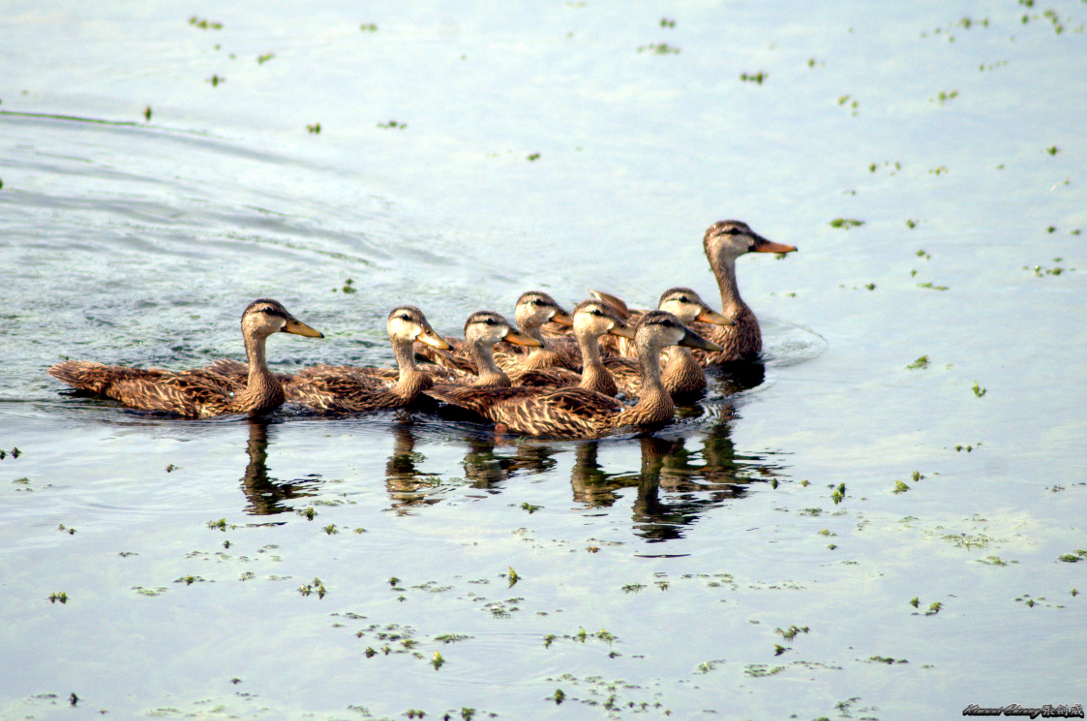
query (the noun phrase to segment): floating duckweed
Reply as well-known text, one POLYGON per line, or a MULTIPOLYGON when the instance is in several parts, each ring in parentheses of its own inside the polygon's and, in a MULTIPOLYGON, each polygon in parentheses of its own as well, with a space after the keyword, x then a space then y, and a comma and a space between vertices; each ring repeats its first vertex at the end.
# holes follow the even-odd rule
POLYGON ((763 71, 759 71, 758 73, 750 75, 746 73, 742 73, 740 76, 741 81, 750 82, 754 82, 761 85, 768 76, 768 73, 764 73, 763 71))
POLYGON ((337 534, 339 531, 335 524, 328 524, 323 530, 329 535, 337 534))
POLYGON ((362 24, 359 29, 364 32, 375 32, 378 30, 378 26, 372 22, 368 24, 362 24))
POLYGON ((849 229, 853 227, 857 227, 863 225, 864 221, 854 219, 838 218, 829 222, 830 227, 849 229))
POLYGON ((1076 563, 1087 559, 1087 550, 1077 550, 1073 553, 1064 554, 1058 557, 1058 561, 1069 563, 1076 563))
POLYGON ((897 494, 909 491, 911 489, 905 483, 900 481, 895 481, 895 487, 893 493, 897 494))
POLYGON ((262 64, 267 61, 274 58, 276 56, 272 53, 268 53, 257 56, 257 60, 258 64, 262 64))
POLYGON ((651 52, 657 54, 677 54, 681 51, 679 48, 671 46, 666 43, 660 43, 658 44, 652 44, 638 47, 637 51, 640 53, 643 52, 651 52))
POLYGON ((556 689, 556 690, 552 697, 556 704, 556 705, 560 705, 563 701, 565 697, 564 692, 560 689, 556 689))
POLYGON ((511 587, 517 583, 520 579, 519 574, 511 567, 509 567, 508 578, 509 583, 509 587, 511 587))
POLYGON ((54 604, 59 601, 61 604, 66 604, 68 597, 67 593, 62 591, 58 593, 55 592, 50 594, 49 598, 50 602, 54 604))
POLYGON ((305 509, 298 513, 303 516, 312 521, 316 514, 315 510, 311 505, 305 509))
POLYGON ((227 525, 225 518, 222 518, 216 521, 208 521, 206 526, 210 529, 217 529, 221 531, 225 532, 227 525))
POLYGON ((919 605, 919 598, 917 597, 912 598, 909 603, 916 609, 919 605))
POLYGON ((152 115, 152 111, 149 105, 145 108, 144 115, 146 120, 148 123, 151 119, 152 115))
POLYGON ((1046 150, 1051 156, 1055 156, 1059 151, 1059 150, 1056 146, 1052 146, 1046 149, 1046 150))
POLYGON ((665 18, 661 18, 660 23, 661 28, 671 28, 675 26, 675 21, 665 18))
POLYGON ((218 74, 213 74, 213 76, 207 80, 213 87, 217 87, 217 84, 224 83, 226 79, 217 75, 218 74))
POLYGON ((937 601, 930 604, 928 611, 927 610, 926 615, 933 615, 938 614, 942 607, 942 603, 937 601))
POLYGON ((306 126, 307 131, 312 134, 319 134, 321 131, 321 126, 319 122, 306 126))
POLYGON ((439 651, 435 651, 431 662, 435 669, 436 670, 440 669, 441 666, 444 665, 445 661, 439 651))
POLYGON ((536 160, 540 157, 540 153, 533 153, 529 155, 528 154, 527 158, 530 162, 536 160))
POLYGON ((786 640, 791 640, 801 632, 806 634, 810 630, 808 626, 800 627, 793 625, 786 630, 777 627, 774 632, 781 635, 786 640))
POLYGON ((405 123, 398 122, 394 120, 391 120, 386 123, 379 123, 376 127, 390 129, 396 128, 403 129, 407 128, 405 123))
POLYGON ((910 220, 912 219, 908 219, 905 221, 908 228, 912 229, 916 227, 918 221, 910 220))
POLYGON ((533 505, 527 502, 522 502, 521 509, 526 511, 531 514, 538 510, 542 509, 542 506, 533 505))
POLYGON ((906 366, 908 370, 909 369, 918 369, 927 368, 930 362, 927 355, 922 355, 914 361, 906 366))
POLYGON ((939 291, 944 291, 949 290, 949 286, 938 286, 930 282, 926 282, 922 283, 918 283, 916 287, 931 289, 939 291))
POLYGON ((973 386, 972 390, 976 397, 983 397, 987 392, 985 388, 980 387, 976 380, 973 386))
POLYGON ((215 30, 219 30, 223 27, 221 23, 215 22, 211 22, 205 19, 200 19, 193 15, 189 20, 189 24, 195 27, 206 30, 210 29, 215 30))

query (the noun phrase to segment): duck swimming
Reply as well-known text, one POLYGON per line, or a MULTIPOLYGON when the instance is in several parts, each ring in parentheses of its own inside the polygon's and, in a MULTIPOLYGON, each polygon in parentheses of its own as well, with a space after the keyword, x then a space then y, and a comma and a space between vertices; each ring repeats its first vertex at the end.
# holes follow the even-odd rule
POLYGON ((106 365, 92 361, 67 361, 47 369, 54 377, 82 391, 111 398, 130 408, 169 413, 188 418, 203 418, 237 413, 258 414, 273 410, 284 402, 286 396, 281 382, 268 368, 266 358, 266 340, 272 333, 285 332, 310 337, 324 337, 321 333, 293 317, 278 301, 265 298, 251 302, 242 313, 241 325, 247 358, 245 383, 206 369, 197 369, 176 372, 158 368, 145 369, 106 365))

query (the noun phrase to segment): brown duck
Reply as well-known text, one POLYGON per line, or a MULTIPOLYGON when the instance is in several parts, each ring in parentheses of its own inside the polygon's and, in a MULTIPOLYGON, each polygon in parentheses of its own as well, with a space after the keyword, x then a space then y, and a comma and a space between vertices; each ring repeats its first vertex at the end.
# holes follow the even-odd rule
POLYGON ((438 385, 426 393, 440 400, 472 411, 496 423, 497 429, 525 435, 559 438, 594 438, 628 429, 649 430, 665 424, 673 418, 675 408, 671 398, 661 382, 660 351, 667 346, 678 344, 715 351, 720 348, 690 330, 669 312, 651 311, 642 317, 636 327, 635 340, 643 376, 641 397, 636 405, 628 408, 615 398, 581 388, 542 389, 522 386, 511 388, 479 388, 438 385))
POLYGON ((716 365, 729 362, 755 360, 763 350, 761 332, 756 316, 740 296, 736 278, 736 259, 747 253, 781 253, 796 252, 796 247, 770 241, 751 230, 747 224, 736 220, 725 220, 713 224, 705 231, 703 242, 704 250, 719 286, 722 304, 722 315, 734 323, 730 326, 713 326, 697 325, 696 329, 722 348, 719 352, 708 353, 696 352, 695 356, 702 365, 716 365))
POLYGON ((196 369, 178 372, 155 368, 145 369, 106 365, 91 361, 67 361, 47 369, 51 375, 83 391, 112 398, 131 408, 168 413, 191 418, 200 418, 238 413, 257 414, 273 410, 284 402, 285 394, 280 381, 268 368, 266 360, 266 340, 272 333, 285 332, 311 337, 323 337, 321 333, 294 318, 279 302, 269 299, 258 299, 249 304, 242 315, 241 325, 248 363, 244 382, 206 369, 196 369))

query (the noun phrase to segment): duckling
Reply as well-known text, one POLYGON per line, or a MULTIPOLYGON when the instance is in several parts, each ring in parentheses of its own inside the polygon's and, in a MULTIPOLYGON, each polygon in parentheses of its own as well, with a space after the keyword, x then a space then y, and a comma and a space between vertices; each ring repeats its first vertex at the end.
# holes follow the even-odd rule
POLYGON ((131 408, 168 413, 190 418, 202 418, 236 413, 259 414, 273 410, 284 402, 285 394, 280 381, 268 368, 266 360, 266 340, 274 332, 285 332, 310 337, 324 337, 320 332, 297 320, 276 300, 259 298, 248 305, 242 315, 241 326, 248 362, 245 384, 202 368, 177 372, 156 368, 144 369, 104 365, 93 361, 67 361, 49 368, 48 372, 56 378, 81 390, 112 398, 131 408))
POLYGON ((397 369, 320 365, 309 367, 290 377, 285 383, 286 397, 314 410, 326 413, 354 413, 406 407, 412 405, 422 391, 433 386, 433 378, 417 366, 412 348, 416 341, 444 350, 449 348, 449 344, 436 334, 421 310, 414 306, 404 305, 394 309, 388 317, 387 328, 397 365, 397 369))
POLYGON ((547 368, 510 372, 513 385, 549 387, 563 387, 576 386, 589 389, 610 396, 616 395, 619 391, 615 381, 602 360, 598 341, 602 336, 610 334, 619 338, 633 339, 635 333, 614 311, 607 303, 596 299, 583 301, 575 307, 572 315, 573 329, 579 348, 577 356, 582 367, 581 375, 563 367, 547 368))
MULTIPOLYGON (((521 331, 520 336, 535 340, 533 344, 520 343, 512 345, 500 344, 493 347, 493 356, 497 364, 505 371, 518 371, 559 366, 580 372, 580 364, 574 365, 555 354, 540 331, 541 326, 550 319, 569 327, 572 323, 569 314, 561 308, 551 296, 540 291, 532 291, 521 294, 517 302, 515 312, 515 320, 521 331)), ((478 370, 470 351, 471 343, 461 339, 447 339, 453 347, 452 353, 438 353, 416 346, 416 352, 425 358, 441 366, 459 369, 475 374, 478 370)))
MULTIPOLYGON (((687 347, 675 346, 663 350, 663 364, 662 383, 675 400, 690 400, 702 394, 707 386, 706 375, 687 347)), ((732 321, 711 309, 693 289, 677 286, 664 292, 658 301, 658 310, 672 313, 683 323, 689 326, 698 321, 714 325, 732 325, 732 321)), ((635 358, 611 356, 605 360, 605 365, 612 374, 621 390, 629 397, 636 397, 640 394, 641 378, 635 358)), ((592 291, 612 303, 616 303, 622 311, 630 312, 622 300, 604 293, 592 291)), ((627 343, 620 338, 621 345, 627 343)))
POLYGON ((798 251, 796 247, 770 241, 751 230, 747 224, 736 220, 725 220, 713 224, 705 231, 703 242, 704 250, 720 289, 723 315, 733 322, 733 326, 695 326, 709 339, 722 347, 722 351, 708 354, 695 353, 701 365, 716 365, 729 362, 754 360, 762 351, 762 338, 757 318, 741 297, 737 286, 735 263, 740 256, 750 252, 769 253, 785 253, 798 251))
POLYGON ((667 423, 674 416, 675 406, 661 381, 660 350, 670 345, 679 344, 716 352, 720 347, 707 341, 682 324, 673 314, 652 310, 641 318, 635 329, 635 341, 643 377, 641 397, 636 405, 628 408, 615 398, 581 388, 542 389, 522 386, 510 388, 479 388, 437 385, 426 393, 440 400, 472 411, 496 423, 496 429, 527 435, 563 438, 594 438, 628 429, 649 430, 667 423))
POLYGON ((501 314, 491 311, 478 311, 469 316, 464 327, 465 340, 459 342, 464 356, 457 352, 437 354, 433 357, 458 356, 447 361, 448 372, 443 380, 456 385, 508 387, 512 385, 510 377, 494 360, 494 347, 502 341, 529 347, 540 347, 540 342, 517 331, 501 314), (462 359, 466 362, 459 366, 462 359))

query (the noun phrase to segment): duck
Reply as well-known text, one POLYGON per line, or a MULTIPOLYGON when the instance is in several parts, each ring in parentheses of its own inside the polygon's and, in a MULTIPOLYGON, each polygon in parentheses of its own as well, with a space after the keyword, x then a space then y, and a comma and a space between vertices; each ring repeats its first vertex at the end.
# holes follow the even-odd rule
MULTIPOLYGON (((571 316, 547 293, 540 291, 529 291, 521 294, 516 304, 514 318, 520 331, 519 337, 533 339, 535 343, 521 343, 494 345, 493 350, 494 360, 503 371, 519 371, 553 367, 562 367, 575 371, 581 371, 580 363, 574 363, 568 357, 556 353, 541 331, 541 327, 550 320, 567 327, 572 325, 571 316)), ((436 353, 424 347, 416 346, 416 352, 426 359, 443 366, 478 374, 479 370, 471 353, 471 343, 466 339, 446 338, 453 348, 451 353, 436 353)))
POLYGON ((54 377, 82 391, 111 398, 132 409, 166 413, 187 418, 204 418, 233 414, 259 415, 273 410, 284 403, 286 396, 281 380, 268 369, 266 358, 266 340, 275 332, 285 332, 308 337, 322 338, 323 334, 292 316, 281 303, 273 299, 261 298, 249 303, 241 316, 241 326, 247 358, 245 382, 205 369, 194 369, 176 372, 159 368, 136 368, 106 365, 92 361, 68 361, 49 367, 48 372, 54 377))
POLYGON ((601 357, 599 339, 607 334, 622 339, 634 339, 634 331, 625 321, 621 319, 610 305, 598 298, 580 302, 571 313, 573 330, 578 346, 577 360, 582 369, 580 374, 564 367, 555 367, 510 372, 510 377, 513 385, 519 385, 557 388, 575 386, 588 389, 610 396, 615 396, 620 390, 601 357))
POLYGON ((284 382, 287 399, 322 413, 357 413, 409 407, 414 404, 422 392, 433 385, 434 377, 416 365, 412 344, 419 342, 440 350, 448 350, 450 345, 435 332, 420 309, 411 305, 401 305, 391 311, 387 320, 387 331, 397 364, 396 368, 374 368, 351 366, 318 365, 309 367, 287 378, 284 382))
POLYGON ((703 366, 756 360, 762 352, 762 337, 758 321, 752 310, 741 298, 736 278, 736 259, 747 253, 786 253, 798 251, 795 246, 770 241, 753 231, 746 223, 736 220, 723 220, 713 224, 705 232, 703 240, 704 250, 719 287, 722 305, 722 315, 732 321, 732 325, 726 326, 695 325, 696 330, 705 334, 707 339, 721 346, 721 351, 705 354, 696 351, 695 356, 703 366))
POLYGON ((671 313, 651 310, 640 318, 635 328, 635 342, 643 378, 641 396, 636 404, 628 407, 615 398, 579 387, 552 389, 521 386, 508 388, 477 388, 439 384, 425 393, 439 400, 471 411, 495 423, 496 431, 563 439, 597 438, 628 429, 643 431, 653 430, 666 424, 675 416, 675 405, 662 383, 659 355, 663 348, 675 344, 716 352, 720 347, 706 340, 683 324, 671 313))
POLYGON ((540 348, 541 342, 520 332, 499 313, 492 311, 477 311, 470 315, 464 324, 464 340, 458 340, 458 346, 448 353, 431 354, 433 358, 441 358, 440 366, 433 371, 447 384, 479 387, 509 387, 513 384, 509 375, 495 362, 494 347, 502 341, 531 348, 540 348))
MULTIPOLYGON (((703 394, 707 386, 707 379, 701 365, 695 360, 690 349, 682 346, 671 346, 663 350, 662 383, 674 400, 691 400, 703 394)), ((733 322, 711 308, 693 289, 685 287, 674 287, 665 291, 659 299, 657 309, 671 313, 687 326, 692 326, 696 321, 716 326, 731 326, 733 322)), ((621 356, 611 356, 605 359, 605 365, 624 394, 630 397, 638 397, 641 389, 641 375, 639 371, 633 346, 622 339, 618 339, 621 356)), ((630 311, 623 299, 598 291, 589 291, 613 306, 618 314, 637 317, 638 311, 630 311)))

